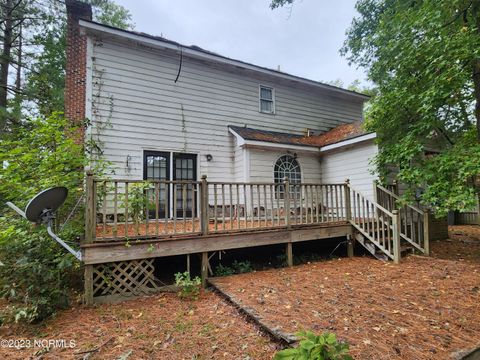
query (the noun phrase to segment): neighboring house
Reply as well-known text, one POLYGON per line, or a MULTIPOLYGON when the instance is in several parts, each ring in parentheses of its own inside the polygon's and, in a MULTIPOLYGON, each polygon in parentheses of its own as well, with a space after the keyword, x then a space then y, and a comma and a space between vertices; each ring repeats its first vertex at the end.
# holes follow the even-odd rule
POLYGON ((78 38, 68 40, 72 47, 85 40, 85 49, 80 52, 74 51, 76 73, 68 72, 67 76, 85 76, 84 82, 77 82, 69 92, 86 94, 67 102, 67 116, 79 119, 88 118, 93 122, 85 137, 93 137, 101 145, 105 159, 111 162, 117 178, 145 179, 198 180, 204 174, 211 181, 265 182, 282 181, 285 175, 293 181, 312 183, 325 182, 342 183, 348 178, 354 186, 373 200, 373 176, 369 171, 369 161, 376 154, 375 134, 366 134, 361 128, 363 105, 369 96, 225 57, 194 46, 185 46, 163 38, 109 27, 83 19, 80 12, 78 38))

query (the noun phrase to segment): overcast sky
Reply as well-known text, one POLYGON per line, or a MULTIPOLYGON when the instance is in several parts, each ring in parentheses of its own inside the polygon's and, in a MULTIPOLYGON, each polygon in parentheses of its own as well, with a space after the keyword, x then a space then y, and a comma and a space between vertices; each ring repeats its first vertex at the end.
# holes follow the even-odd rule
POLYGON ((364 72, 349 66, 346 60, 340 56, 339 51, 345 38, 345 32, 355 14, 354 4, 356 0, 299 0, 290 8, 283 8, 272 11, 269 7, 270 0, 115 0, 131 11, 137 30, 154 35, 161 35, 169 39, 188 45, 197 45, 205 49, 236 59, 276 69, 279 65, 282 71, 319 81, 331 81, 340 79, 347 85, 357 79, 364 81, 364 72))

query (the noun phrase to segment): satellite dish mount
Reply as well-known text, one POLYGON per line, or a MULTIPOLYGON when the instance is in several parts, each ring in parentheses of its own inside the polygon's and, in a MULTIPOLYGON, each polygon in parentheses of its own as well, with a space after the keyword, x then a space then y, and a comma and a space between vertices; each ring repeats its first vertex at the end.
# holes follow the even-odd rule
POLYGON ((11 202, 7 202, 7 205, 23 217, 28 220, 37 224, 45 224, 47 227, 47 231, 50 236, 79 260, 81 261, 82 259, 81 251, 76 251, 73 249, 54 233, 52 229, 53 221, 55 218, 55 211, 63 204, 67 197, 68 193, 68 189, 64 187, 52 187, 39 193, 29 201, 24 212, 11 202))

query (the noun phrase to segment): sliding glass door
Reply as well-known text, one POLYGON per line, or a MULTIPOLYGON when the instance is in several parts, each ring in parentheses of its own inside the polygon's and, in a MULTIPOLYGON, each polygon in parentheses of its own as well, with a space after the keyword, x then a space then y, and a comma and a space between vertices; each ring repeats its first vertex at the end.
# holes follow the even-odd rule
MULTIPOLYGON (((144 151, 144 180, 197 181, 197 155, 190 154, 150 151, 144 151)), ((192 185, 188 185, 176 184, 168 187, 161 183, 159 197, 159 217, 163 218, 175 213, 177 218, 186 217, 191 217, 196 214, 196 209, 193 209, 193 198, 196 194, 192 185), (173 194, 175 186, 175 195, 173 194)), ((155 218, 155 205, 150 206, 149 215, 150 218, 155 218)), ((153 194, 149 194, 149 199, 153 199, 153 205, 155 200, 154 190, 151 190, 153 194)))

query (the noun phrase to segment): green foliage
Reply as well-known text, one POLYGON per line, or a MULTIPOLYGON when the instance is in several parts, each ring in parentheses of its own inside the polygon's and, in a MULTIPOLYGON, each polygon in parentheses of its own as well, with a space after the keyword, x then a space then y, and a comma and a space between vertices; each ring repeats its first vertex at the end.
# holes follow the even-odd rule
MULTIPOLYGON (((69 292, 76 278, 80 278, 79 269, 80 265, 73 256, 67 253, 54 241, 47 234, 43 227, 34 227, 25 220, 8 216, 9 217, 0 217, 0 260, 3 265, 0 268, 0 296, 10 300, 15 305, 13 311, 4 315, 7 321, 25 321, 30 323, 40 321, 54 313, 56 309, 67 307, 69 292)), ((65 231, 60 234, 66 241, 73 242, 75 239, 68 235, 70 231, 65 231)))
POLYGON ((420 188, 424 190, 418 200, 435 208, 437 214, 443 214, 450 210, 465 210, 475 203, 474 179, 480 172, 479 144, 480 134, 478 130, 475 139, 475 129, 480 113, 475 114, 475 103, 480 104, 480 72, 474 69, 480 69, 480 5, 476 2, 457 0, 439 2, 432 0, 415 1, 359 0, 355 6, 360 16, 352 22, 342 52, 351 62, 368 69, 368 76, 378 89, 378 94, 372 101, 366 114, 367 130, 376 131, 380 151, 374 163, 383 180, 387 179, 392 164, 400 169, 398 179, 409 186, 410 190, 405 197, 405 201, 412 201, 415 189, 420 188), (424 156, 427 149, 434 149, 440 152, 435 156, 424 156), (479 90, 475 91, 475 83, 479 90))
POLYGON ((199 297, 201 280, 198 276, 192 279, 189 272, 185 272, 183 273, 175 273, 175 282, 176 286, 180 287, 180 290, 178 294, 180 298, 184 299, 195 300, 199 297))
POLYGON ((93 7, 93 16, 95 21, 103 24, 127 30, 135 28, 130 11, 122 6, 117 4, 110 0, 90 0, 89 2, 93 7))
POLYGON ((236 274, 237 273, 238 274, 252 272, 253 270, 253 268, 251 262, 247 260, 238 262, 240 261, 235 260, 232 264, 232 266, 236 274))
POLYGON ((318 336, 308 330, 307 332, 298 332, 296 335, 302 339, 300 342, 298 347, 280 351, 274 356, 274 360, 350 360, 354 358, 349 355, 349 347, 347 343, 338 342, 335 334, 331 333, 325 333, 318 336))
POLYGON ((215 269, 215 276, 227 276, 235 274, 247 273, 253 271, 253 268, 251 262, 247 260, 245 261, 240 261, 234 260, 236 261, 233 261, 230 267, 219 264, 215 269))
POLYGON ((270 4, 270 8, 273 9, 274 9, 287 5, 292 5, 294 1, 295 0, 272 0, 270 4))
POLYGON ((234 274, 235 272, 236 271, 232 268, 228 266, 225 266, 221 264, 219 264, 215 269, 215 276, 221 277, 222 276, 229 276, 234 274))
POLYGON ((66 202, 57 215, 56 226, 61 237, 74 247, 78 245, 77 237, 83 233, 83 213, 81 205, 66 224, 60 229, 59 224, 64 222, 82 194, 83 178, 83 170, 85 163, 85 155, 78 139, 81 128, 72 125, 59 114, 53 114, 50 118, 31 120, 28 126, 8 135, 2 142, 0 161, 3 165, 0 169, 0 213, 4 215, 0 219, 0 262, 5 265, 0 267, 0 295, 12 301, 14 309, 12 316, 7 316, 7 320, 39 321, 53 313, 57 308, 67 306, 68 290, 76 285, 80 278, 78 262, 68 253, 46 234, 44 226, 35 227, 4 206, 6 201, 11 201, 21 208, 25 207, 27 201, 39 191, 52 186, 66 186, 70 192, 66 202))
POLYGON ((45 119, 41 118, 29 121, 28 126, 22 127, 2 140, 2 151, 0 155, 0 164, 4 164, 0 169, 0 206, 4 206, 5 201, 15 201, 19 207, 23 208, 28 200, 40 190, 53 186, 66 186, 70 191, 69 200, 76 201, 82 190, 83 173, 82 171, 85 165, 85 158, 80 141, 81 128, 73 125, 58 112, 45 119))
MULTIPOLYGON (((132 184, 129 188, 128 197, 128 207, 129 213, 135 225, 136 233, 139 234, 139 227, 143 220, 145 220, 147 215, 145 210, 148 209, 147 202, 147 195, 152 189, 152 183, 146 182, 136 183, 132 184)), ((121 205, 124 206, 124 204, 121 205)))
MULTIPOLYGON (((50 116, 54 111, 64 111, 64 94, 66 55, 66 18, 65 7, 62 3, 55 0, 41 0, 26 11, 26 15, 33 15, 34 11, 41 20, 32 23, 28 30, 32 34, 31 39, 26 39, 36 50, 25 51, 23 57, 23 63, 30 65, 25 69, 26 79, 23 91, 23 100, 29 101, 21 103, 25 113, 38 113, 44 116, 50 116), (25 111, 28 107, 29 111, 25 111)), ((133 29, 132 16, 128 10, 110 0, 92 0, 87 2, 92 5, 93 15, 93 21, 124 29, 133 29)))
POLYGON ((63 111, 64 105, 65 67, 66 61, 66 33, 64 26, 54 26, 52 27, 47 27, 43 33, 36 36, 34 40, 38 45, 42 46, 43 51, 36 55, 35 59, 28 74, 25 86, 25 93, 29 100, 34 101, 39 113, 45 116, 49 116, 56 111, 63 111))

